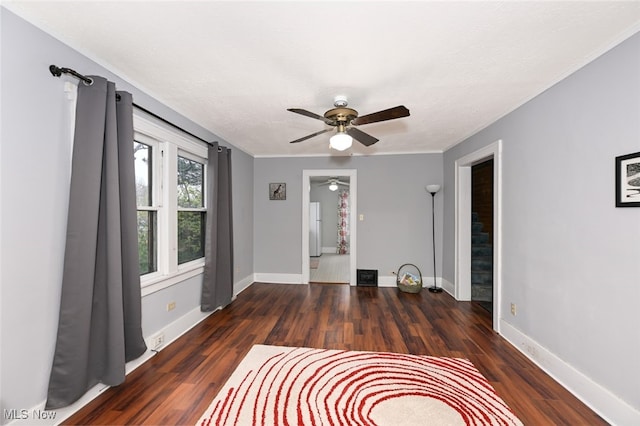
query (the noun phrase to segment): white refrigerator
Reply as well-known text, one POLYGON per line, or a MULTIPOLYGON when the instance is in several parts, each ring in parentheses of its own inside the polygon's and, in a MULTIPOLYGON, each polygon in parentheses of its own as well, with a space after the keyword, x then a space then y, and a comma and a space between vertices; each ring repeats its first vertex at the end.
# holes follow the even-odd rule
POLYGON ((319 202, 311 202, 309 212, 309 250, 310 256, 316 257, 321 255, 322 251, 321 250, 322 246, 321 241, 322 222, 321 217, 321 206, 319 202))

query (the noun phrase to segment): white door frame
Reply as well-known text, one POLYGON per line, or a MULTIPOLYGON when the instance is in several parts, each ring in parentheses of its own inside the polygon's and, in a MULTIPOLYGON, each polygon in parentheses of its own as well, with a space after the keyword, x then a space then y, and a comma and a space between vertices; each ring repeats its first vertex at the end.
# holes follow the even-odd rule
POLYGON ((357 282, 356 276, 356 272, 357 220, 357 169, 314 169, 312 170, 303 170, 302 185, 302 284, 308 284, 310 279, 309 244, 309 213, 310 193, 311 177, 320 176, 342 176, 349 177, 349 191, 350 213, 349 219, 350 233, 350 248, 349 253, 350 259, 350 285, 355 286, 357 282))
POLYGON ((502 225, 501 221, 502 203, 502 140, 497 141, 483 148, 465 156, 455 161, 455 221, 455 299, 463 301, 471 301, 471 167, 493 157, 494 162, 493 173, 493 202, 494 206, 493 247, 493 329, 499 333, 499 323, 501 316, 501 272, 502 252, 501 235, 502 225))

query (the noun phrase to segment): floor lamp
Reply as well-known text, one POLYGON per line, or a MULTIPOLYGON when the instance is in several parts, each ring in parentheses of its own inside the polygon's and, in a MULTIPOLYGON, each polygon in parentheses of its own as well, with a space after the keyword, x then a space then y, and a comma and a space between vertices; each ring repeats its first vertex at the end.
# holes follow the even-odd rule
POLYGON ((437 293, 442 292, 442 288, 437 286, 436 262, 435 239, 435 194, 440 190, 441 186, 437 184, 426 185, 426 191, 430 193, 432 197, 432 230, 433 252, 433 261, 434 281, 434 285, 428 289, 430 292, 437 293))

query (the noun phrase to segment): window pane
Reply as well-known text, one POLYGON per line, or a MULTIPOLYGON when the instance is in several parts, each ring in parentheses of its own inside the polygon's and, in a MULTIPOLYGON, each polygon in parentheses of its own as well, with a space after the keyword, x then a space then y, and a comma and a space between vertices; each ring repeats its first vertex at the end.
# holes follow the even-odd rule
POLYGON ((152 159, 151 152, 152 148, 148 145, 134 141, 135 174, 136 186, 137 206, 151 206, 152 200, 151 194, 152 186, 152 159))
POLYGON ((138 244, 139 256, 140 274, 143 275, 157 270, 156 232, 157 227, 156 218, 156 211, 137 211, 138 237, 138 244))
POLYGON ((204 257, 204 233, 206 222, 206 212, 178 211, 178 263, 180 264, 204 257))
POLYGON ((177 190, 178 196, 178 208, 200 208, 204 207, 204 199, 203 195, 204 181, 204 165, 198 162, 178 156, 178 186, 177 190))

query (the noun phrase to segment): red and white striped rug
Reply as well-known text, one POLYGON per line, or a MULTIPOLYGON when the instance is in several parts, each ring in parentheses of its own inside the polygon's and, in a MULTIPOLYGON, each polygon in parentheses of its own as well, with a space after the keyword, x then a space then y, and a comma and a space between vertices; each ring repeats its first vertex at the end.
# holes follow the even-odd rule
POLYGON ((449 425, 523 425, 520 421, 470 361, 465 359, 436 357, 377 352, 365 352, 255 345, 243 360, 198 422, 199 426, 218 425, 449 425))

